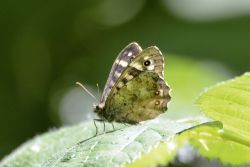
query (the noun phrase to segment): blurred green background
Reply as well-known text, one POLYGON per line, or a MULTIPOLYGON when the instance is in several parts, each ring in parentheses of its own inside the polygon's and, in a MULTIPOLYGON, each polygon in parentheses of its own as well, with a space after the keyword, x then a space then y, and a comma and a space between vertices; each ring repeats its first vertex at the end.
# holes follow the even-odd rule
POLYGON ((143 48, 153 45, 158 46, 166 56, 166 78, 174 89, 176 84, 184 91, 179 91, 179 97, 185 97, 188 93, 197 96, 203 86, 209 86, 228 77, 240 74, 250 69, 250 2, 243 0, 139 0, 76 0, 72 1, 58 0, 53 1, 9 0, 2 0, 0 4, 0 71, 1 75, 0 90, 0 159, 20 144, 36 135, 47 131, 51 128, 77 123, 82 120, 92 119, 94 115, 91 111, 93 100, 73 84, 77 81, 84 83, 90 90, 98 96, 95 84, 99 83, 101 91, 104 86, 113 61, 122 48, 131 42, 136 40, 143 48), (187 72, 191 69, 189 76, 182 76, 183 72, 187 72), (199 74, 199 80, 195 78, 195 69, 199 74), (207 82, 211 76, 215 77, 207 82), (199 69, 204 68, 206 73, 199 69))

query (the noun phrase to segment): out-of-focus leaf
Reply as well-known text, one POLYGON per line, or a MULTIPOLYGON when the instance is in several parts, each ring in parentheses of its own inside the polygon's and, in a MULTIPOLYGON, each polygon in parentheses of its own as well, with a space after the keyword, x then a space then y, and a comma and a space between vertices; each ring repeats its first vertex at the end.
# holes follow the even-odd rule
POLYGON ((197 107, 193 105, 197 97, 204 88, 213 85, 230 77, 228 73, 224 67, 218 64, 203 61, 199 61, 182 56, 183 57, 169 54, 165 54, 165 79, 169 84, 172 90, 171 93, 172 97, 171 104, 170 103, 173 112, 168 112, 166 116, 173 118, 183 118, 183 117, 199 115, 200 113, 197 107), (184 106, 185 110, 182 110, 184 106), (220 73, 217 71, 220 70, 220 73))

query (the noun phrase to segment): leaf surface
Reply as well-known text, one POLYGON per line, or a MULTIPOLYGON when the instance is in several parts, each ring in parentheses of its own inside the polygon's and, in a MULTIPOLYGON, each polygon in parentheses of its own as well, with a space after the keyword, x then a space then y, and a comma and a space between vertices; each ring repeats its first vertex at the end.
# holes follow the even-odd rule
MULTIPOLYGON (((104 133, 94 137, 95 132, 95 128, 92 122, 70 127, 62 128, 56 131, 52 131, 43 135, 37 137, 29 141, 15 151, 1 162, 0 166, 59 166, 121 166, 127 163, 131 163, 143 153, 149 152, 154 147, 158 145, 162 141, 166 141, 172 138, 175 134, 198 125, 212 121, 204 116, 201 116, 187 119, 183 119, 176 121, 167 119, 163 116, 153 120, 142 122, 144 123, 132 126, 128 126, 119 124, 115 124, 116 131, 109 133, 113 129, 110 124, 106 123, 106 130, 108 133, 104 133)), ((102 129, 102 123, 98 123, 98 130, 102 129)))

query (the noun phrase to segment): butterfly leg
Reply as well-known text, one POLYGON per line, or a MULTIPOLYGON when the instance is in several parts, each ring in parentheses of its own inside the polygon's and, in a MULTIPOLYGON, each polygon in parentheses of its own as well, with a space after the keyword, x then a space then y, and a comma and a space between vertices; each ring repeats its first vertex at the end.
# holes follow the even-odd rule
POLYGON ((98 120, 94 119, 93 122, 96 129, 96 132, 94 136, 97 136, 98 132, 98 128, 96 124, 96 121, 98 120))
POLYGON ((125 123, 123 123, 123 125, 129 127, 130 125, 131 124, 125 123))
MULTIPOLYGON (((77 144, 79 144, 83 143, 97 136, 98 134, 98 127, 96 123, 96 121, 100 121, 104 122, 104 120, 100 119, 93 119, 93 121, 96 131, 95 135, 91 137, 81 141, 77 144)), ((105 122, 104 124, 104 129, 105 127, 105 122)))
POLYGON ((97 136, 98 132, 98 128, 96 122, 96 121, 104 123, 103 124, 104 134, 105 132, 105 121, 102 119, 94 119, 94 123, 96 130, 95 136, 97 136))
POLYGON ((115 128, 113 122, 111 123, 112 125, 113 131, 115 131, 115 128))
POLYGON ((105 122, 106 121, 102 120, 103 124, 103 130, 104 134, 106 132, 105 128, 106 130, 105 122))

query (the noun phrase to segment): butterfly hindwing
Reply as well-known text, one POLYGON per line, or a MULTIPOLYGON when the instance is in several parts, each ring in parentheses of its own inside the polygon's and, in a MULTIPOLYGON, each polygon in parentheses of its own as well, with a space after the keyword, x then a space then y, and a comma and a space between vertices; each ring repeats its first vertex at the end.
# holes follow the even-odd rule
POLYGON ((170 100, 169 92, 169 88, 166 84, 164 80, 155 73, 146 71, 141 73, 129 82, 118 91, 114 94, 108 98, 107 108, 104 112, 106 119, 111 121, 131 123, 131 124, 150 119, 154 118, 160 114, 165 112, 167 109, 167 104, 170 100))

